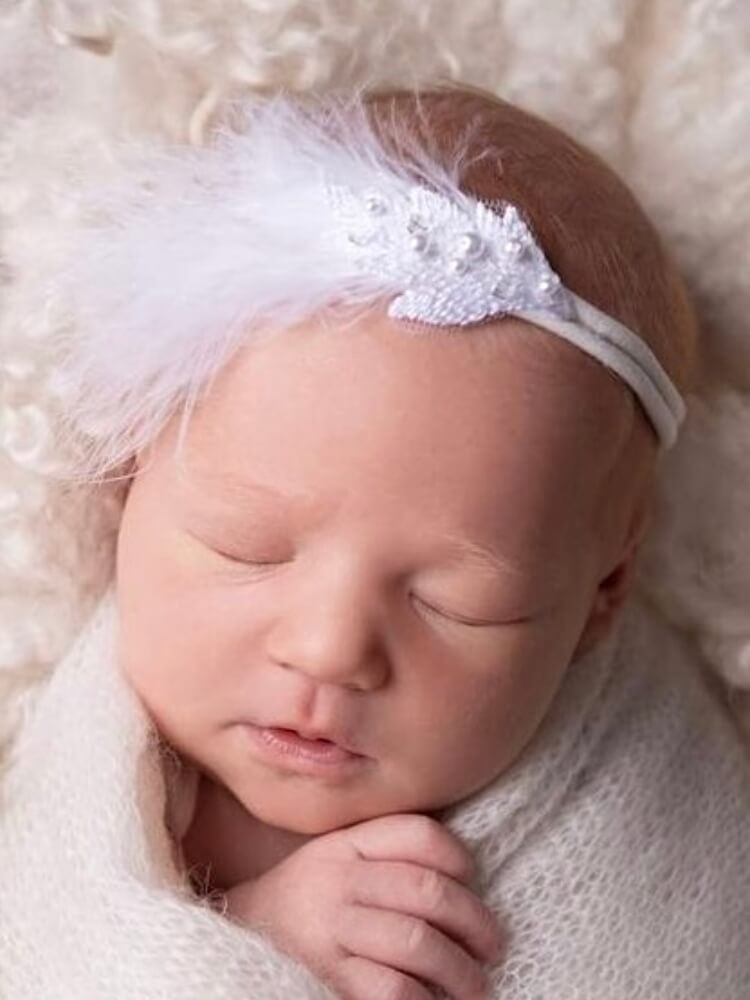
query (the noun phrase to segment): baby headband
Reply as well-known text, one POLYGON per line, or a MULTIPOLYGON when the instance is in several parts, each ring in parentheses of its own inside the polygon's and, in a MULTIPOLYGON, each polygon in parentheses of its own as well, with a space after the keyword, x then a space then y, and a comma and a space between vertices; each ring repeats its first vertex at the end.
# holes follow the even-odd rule
POLYGON ((637 394, 665 449, 673 444, 686 409, 680 395, 651 349, 634 332, 564 287, 516 207, 504 201, 489 206, 459 190, 460 148, 451 164, 441 165, 413 141, 408 149, 409 166, 377 140, 360 98, 347 104, 331 98, 314 106, 285 96, 234 105, 235 124, 218 132, 209 146, 124 150, 122 177, 81 196, 81 220, 71 240, 71 264, 60 277, 76 317, 63 341, 57 386, 64 398, 67 426, 88 439, 84 467, 95 474, 120 463, 149 443, 182 402, 189 408, 239 346, 266 332, 284 329, 331 305, 366 305, 387 296, 389 316, 432 326, 468 326, 496 316, 514 315, 569 341, 616 373, 637 394))

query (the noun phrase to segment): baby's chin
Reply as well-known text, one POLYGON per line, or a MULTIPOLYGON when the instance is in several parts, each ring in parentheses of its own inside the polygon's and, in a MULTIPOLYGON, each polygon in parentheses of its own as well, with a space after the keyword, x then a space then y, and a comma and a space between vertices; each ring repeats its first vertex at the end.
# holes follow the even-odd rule
POLYGON ((346 781, 321 781, 312 776, 271 771, 259 773, 254 769, 223 785, 238 805, 254 819, 295 836, 315 837, 386 815, 401 813, 426 813, 429 805, 416 787, 410 795, 408 784, 392 775, 381 775, 376 766, 346 781), (400 795, 394 791, 401 785, 400 795))
POLYGON ((322 786, 311 781, 304 785, 290 783, 280 789, 255 786, 247 795, 232 793, 245 812, 256 820, 296 837, 312 838, 384 816, 400 814, 419 814, 438 819, 443 811, 453 803, 436 804, 425 800, 425 796, 405 795, 397 799, 386 790, 373 789, 344 789, 340 786, 322 786))
POLYGON ((251 794, 236 797, 245 812, 265 824, 298 836, 315 837, 387 814, 403 811, 376 798, 368 799, 366 795, 349 796, 334 788, 317 786, 311 781, 306 788, 290 785, 282 790, 266 790, 255 788, 251 794))

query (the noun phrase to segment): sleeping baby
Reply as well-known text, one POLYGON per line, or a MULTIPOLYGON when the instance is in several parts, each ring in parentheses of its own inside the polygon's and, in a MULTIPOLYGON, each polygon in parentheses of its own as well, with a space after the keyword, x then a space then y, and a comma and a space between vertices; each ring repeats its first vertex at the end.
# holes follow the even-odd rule
POLYGON ((305 100, 280 97, 228 105, 204 147, 137 151, 118 180, 92 195, 64 282, 79 323, 60 357, 69 392, 65 431, 82 443, 80 471, 94 480, 115 472, 128 478, 112 584, 70 653, 56 669, 22 732, 6 782, 0 861, 10 875, 0 899, 0 962, 7 1000, 344 998, 348 1000, 602 1000, 740 1000, 750 981, 750 760, 722 697, 684 636, 662 621, 633 585, 660 455, 676 442, 696 364, 696 320, 677 272, 635 197, 603 162, 543 119, 477 91, 456 88, 305 100))

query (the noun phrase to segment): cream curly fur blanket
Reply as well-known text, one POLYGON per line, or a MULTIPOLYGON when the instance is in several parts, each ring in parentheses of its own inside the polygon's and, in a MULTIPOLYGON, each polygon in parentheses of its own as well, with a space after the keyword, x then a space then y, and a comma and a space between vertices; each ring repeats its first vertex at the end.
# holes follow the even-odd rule
MULTIPOLYGON (((723 996, 740 996, 748 972, 728 986, 742 956, 733 950, 735 923, 748 916, 746 876, 727 840, 730 823, 713 826, 688 794, 669 812, 670 796, 687 781, 698 795, 729 796, 742 771, 740 750, 717 700, 722 691, 746 722, 750 659, 750 291, 742 264, 750 251, 750 204, 745 193, 750 160, 750 105, 745 98, 750 11, 740 0, 598 0, 589 3, 539 5, 532 0, 406 1, 238 0, 8 0, 0 6, 0 773, 19 760, 20 735, 31 745, 40 714, 76 675, 65 670, 93 640, 88 618, 111 579, 114 541, 122 504, 122 488, 72 486, 59 478, 67 466, 51 435, 60 406, 48 344, 69 321, 49 280, 65 260, 67 226, 75 219, 79 187, 118 168, 116 141, 145 135, 199 142, 215 105, 226 95, 283 86, 302 89, 359 82, 408 84, 448 77, 476 83, 549 118, 598 151, 629 182, 665 236, 695 293, 704 324, 703 377, 692 397, 680 441, 661 466, 656 519, 639 566, 637 607, 646 608, 653 648, 671 648, 652 675, 634 655, 631 684, 644 683, 644 732, 655 732, 673 673, 668 663, 683 663, 686 700, 666 734, 671 748, 630 808, 650 808, 659 821, 642 819, 646 831, 674 822, 703 845, 689 889, 697 895, 671 911, 687 919, 725 885, 738 909, 724 907, 711 926, 730 971, 725 975, 700 944, 704 979, 664 996, 723 996), (714 684, 699 680, 699 662, 714 670, 714 684)), ((145 879, 132 898, 187 919, 197 931, 209 924, 229 950, 195 952, 208 965, 239 946, 225 974, 242 978, 261 953, 280 993, 247 990, 242 996, 314 996, 312 979, 254 938, 240 938, 224 920, 178 895, 162 841, 151 860, 138 838, 113 847, 117 862, 145 879)), ((527 810, 513 794, 496 799, 508 854, 491 861, 481 836, 473 841, 483 860, 488 896, 523 940, 523 892, 583 891, 581 880, 551 884, 512 838, 527 810)), ((645 905, 640 881, 628 882, 630 912, 643 914, 630 928, 632 951, 618 958, 629 969, 633 954, 653 962, 659 933, 649 893, 669 883, 669 865, 661 869, 658 835, 638 860, 652 883, 645 905)), ((634 689, 616 684, 623 706, 614 731, 635 746, 642 730, 627 708, 634 689)), ((555 785, 542 790, 565 832, 565 808, 580 792, 555 785)), ((30 954, 10 955, 7 935, 0 947, 0 996, 6 998, 7 969, 28 967, 30 954)), ((161 810, 158 781, 146 768, 142 809, 161 810)), ((133 752, 148 741, 124 700, 120 720, 134 735, 133 752)), ((571 909, 562 948, 592 928, 571 909)), ((102 995, 71 991, 58 980, 49 993, 31 992, 36 1000, 102 995)), ((105 938, 117 909, 108 896, 95 932, 105 938)), ((469 803, 446 821, 471 840, 463 821, 473 815, 469 803)), ((66 955, 62 934, 48 939, 51 959, 66 955)), ((618 996, 608 988, 593 994, 581 985, 564 997, 618 996)), ((96 876, 94 857, 86 854, 76 874, 96 876)), ((147 970, 156 953, 145 939, 138 955, 147 970)), ((131 801, 120 831, 139 830, 131 801)), ((538 815, 538 845, 551 850, 542 814, 538 815)), ((148 996, 174 999, 194 993, 158 992, 153 978, 148 996)), ((569 836, 564 848, 585 852, 588 841, 569 836)), ((642 995, 657 997, 655 967, 642 995)), ((619 935, 608 909, 599 926, 619 935)), ((0 816, 5 819, 9 793, 1 783, 0 816)), ((520 977, 537 975, 533 967, 508 966, 520 977)), ((89 834, 106 837, 92 813, 89 834)), ((615 760, 617 738, 601 737, 615 760)), ((14 910, 13 934, 27 910, 14 910)), ((677 924, 667 928, 666 940, 677 940, 677 924)), ((78 885, 63 897, 76 906, 78 885)), ((20 837, 2 851, 23 849, 20 837)))

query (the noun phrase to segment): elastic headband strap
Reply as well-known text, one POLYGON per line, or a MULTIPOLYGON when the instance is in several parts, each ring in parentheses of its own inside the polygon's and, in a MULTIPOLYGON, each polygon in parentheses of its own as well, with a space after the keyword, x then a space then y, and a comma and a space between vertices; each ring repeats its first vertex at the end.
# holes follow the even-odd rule
POLYGON ((514 315, 560 336, 594 357, 613 371, 630 386, 642 404, 656 431, 663 448, 670 448, 676 441, 680 425, 686 414, 685 404, 670 378, 648 345, 624 325, 573 293, 569 292, 578 314, 578 322, 567 321, 547 312, 526 310, 514 315))

